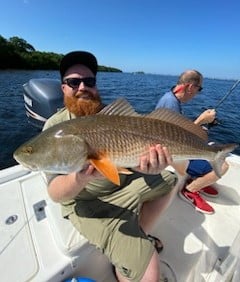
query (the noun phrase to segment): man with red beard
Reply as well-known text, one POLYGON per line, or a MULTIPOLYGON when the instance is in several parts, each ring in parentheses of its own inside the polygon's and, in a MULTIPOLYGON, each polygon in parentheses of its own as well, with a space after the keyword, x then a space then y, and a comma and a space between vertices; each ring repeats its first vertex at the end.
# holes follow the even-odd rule
MULTIPOLYGON (((106 255, 114 266, 116 277, 119 281, 159 281, 160 275, 158 252, 162 249, 161 240, 148 234, 159 216, 169 204, 174 192, 173 188, 177 179, 174 173, 164 170, 167 166, 172 163, 172 159, 167 149, 159 144, 149 148, 149 156, 142 156, 139 161, 139 167, 135 168, 131 175, 120 174, 120 187, 114 184, 105 178, 90 164, 86 166, 84 170, 66 175, 52 175, 46 174, 48 182, 48 192, 53 201, 61 203, 63 216, 71 221, 77 230, 106 255)), ((65 107, 50 118, 44 126, 44 130, 60 122, 82 116, 95 114, 104 107, 96 86, 96 77, 98 66, 95 56, 88 52, 82 51, 73 51, 64 56, 60 64, 60 70, 65 107)))

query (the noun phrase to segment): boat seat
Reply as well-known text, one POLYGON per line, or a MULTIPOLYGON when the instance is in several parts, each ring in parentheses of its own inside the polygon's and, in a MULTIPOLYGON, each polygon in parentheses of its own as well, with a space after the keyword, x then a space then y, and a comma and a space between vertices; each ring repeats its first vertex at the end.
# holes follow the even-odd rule
POLYGON ((55 203, 49 198, 47 202, 46 210, 46 214, 49 221, 49 225, 55 240, 58 246, 62 251, 64 254, 72 256, 76 254, 81 248, 90 246, 87 239, 80 234, 74 227, 69 220, 66 219, 62 217, 61 211, 61 207, 59 204, 55 203))
MULTIPOLYGON (((61 205, 52 201, 49 196, 47 192, 46 182, 43 174, 39 173, 37 179, 38 177, 38 182, 40 187, 43 201, 36 203, 42 205, 42 209, 39 209, 44 211, 44 217, 46 217, 48 221, 50 230, 53 238, 56 243, 57 247, 66 255, 70 256, 74 256, 80 249, 84 248, 88 248, 90 245, 87 239, 80 234, 74 227, 69 220, 62 217, 61 209, 61 205)), ((36 181, 36 177, 30 180, 32 181, 36 181)), ((30 183, 30 187, 33 187, 34 183, 30 183)))

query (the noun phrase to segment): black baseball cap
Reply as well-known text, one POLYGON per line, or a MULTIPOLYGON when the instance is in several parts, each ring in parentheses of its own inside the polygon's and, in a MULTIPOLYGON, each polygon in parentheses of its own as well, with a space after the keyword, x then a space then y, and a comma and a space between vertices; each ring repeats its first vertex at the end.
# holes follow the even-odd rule
POLYGON ((96 74, 98 69, 98 65, 97 60, 95 56, 89 52, 83 51, 74 51, 65 55, 62 59, 60 63, 60 72, 61 78, 62 80, 67 70, 72 66, 77 64, 81 64, 84 65, 90 69, 96 77, 96 74))

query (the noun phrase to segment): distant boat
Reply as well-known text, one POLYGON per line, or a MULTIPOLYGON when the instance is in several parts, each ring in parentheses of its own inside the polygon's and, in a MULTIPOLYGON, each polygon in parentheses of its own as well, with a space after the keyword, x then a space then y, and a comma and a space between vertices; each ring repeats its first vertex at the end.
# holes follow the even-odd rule
POLYGON ((135 71, 137 72, 133 72, 133 74, 146 74, 142 71, 135 71))

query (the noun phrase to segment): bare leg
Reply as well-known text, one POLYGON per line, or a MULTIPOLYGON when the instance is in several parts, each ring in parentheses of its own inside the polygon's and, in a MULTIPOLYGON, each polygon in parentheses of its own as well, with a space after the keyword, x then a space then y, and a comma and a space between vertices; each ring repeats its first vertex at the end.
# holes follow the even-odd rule
MULTIPOLYGON (((147 268, 145 273, 141 280, 141 282, 158 282, 160 279, 159 260, 159 257, 157 253, 158 252, 154 252, 152 257, 147 268)), ((117 278, 118 276, 118 281, 123 282, 128 282, 129 280, 124 277, 119 273, 116 270, 117 278)))
POLYGON ((143 204, 140 215, 140 225, 147 235, 150 231, 151 231, 157 219, 167 208, 170 204, 176 193, 176 188, 174 187, 169 193, 156 199, 152 201, 148 201, 144 203, 143 204))
MULTIPOLYGON (((212 171, 206 174, 201 177, 199 177, 194 180, 189 184, 186 187, 187 190, 192 192, 196 192, 202 189, 202 188, 215 183, 219 178, 215 173, 216 172, 212 171)), ((229 165, 225 162, 224 161, 222 168, 222 174, 225 174, 228 169, 229 165)))
POLYGON ((181 176, 186 175, 186 172, 189 164, 189 160, 185 160, 187 161, 180 161, 173 163, 172 162, 172 166, 181 176))
MULTIPOLYGON (((219 178, 215 173, 216 172, 212 171, 202 176, 195 179, 189 184, 186 187, 187 190, 192 192, 196 192, 200 190, 204 187, 214 184, 219 178)), ((181 175, 186 175, 186 171, 189 164, 189 161, 183 161, 179 162, 176 162, 172 164, 172 165, 177 172, 181 175)), ((229 166, 225 161, 222 166, 222 175, 224 175, 228 169, 229 166)))

